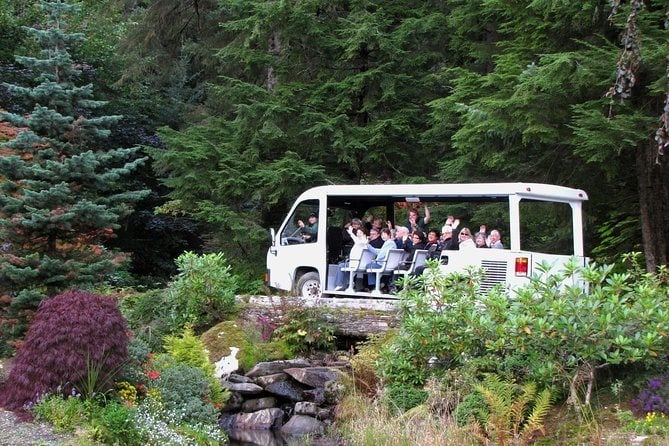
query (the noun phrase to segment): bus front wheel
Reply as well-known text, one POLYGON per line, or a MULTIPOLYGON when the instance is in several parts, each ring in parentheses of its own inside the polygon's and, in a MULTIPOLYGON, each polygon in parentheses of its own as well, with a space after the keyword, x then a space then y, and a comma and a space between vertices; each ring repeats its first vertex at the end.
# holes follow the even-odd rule
POLYGON ((321 294, 321 290, 320 279, 318 273, 311 271, 313 272, 308 272, 302 275, 298 281, 296 289, 299 296, 306 298, 320 298, 322 293, 321 294))

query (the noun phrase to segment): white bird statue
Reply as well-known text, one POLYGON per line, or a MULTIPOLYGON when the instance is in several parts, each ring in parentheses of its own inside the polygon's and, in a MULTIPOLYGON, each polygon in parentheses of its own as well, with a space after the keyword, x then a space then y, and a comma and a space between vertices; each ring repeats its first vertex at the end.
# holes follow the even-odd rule
POLYGON ((237 353, 239 352, 239 348, 235 347, 230 347, 231 354, 227 356, 223 356, 219 361, 215 363, 215 375, 217 378, 226 379, 235 371, 239 368, 239 362, 236 358, 237 353))

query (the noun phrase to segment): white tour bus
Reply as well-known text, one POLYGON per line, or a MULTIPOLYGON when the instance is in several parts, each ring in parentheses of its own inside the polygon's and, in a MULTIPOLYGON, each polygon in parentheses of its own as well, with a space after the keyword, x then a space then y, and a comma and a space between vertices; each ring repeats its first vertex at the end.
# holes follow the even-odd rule
POLYGON ((304 297, 347 296, 393 298, 392 294, 380 285, 405 274, 420 272, 430 254, 422 249, 409 254, 401 250, 391 250, 385 260, 372 269, 368 268, 375 255, 365 249, 359 257, 347 259, 351 244, 344 228, 355 217, 367 224, 370 219, 407 227, 409 209, 416 209, 423 218, 427 207, 430 213, 426 231, 433 229, 440 233, 448 215, 460 220, 453 233, 456 238, 462 228, 467 227, 474 234, 485 224, 488 232, 495 230, 500 232, 504 249, 484 249, 442 250, 439 256, 440 268, 447 272, 462 271, 469 265, 482 268, 484 275, 481 289, 488 289, 500 283, 512 286, 525 284, 536 270, 536 265, 546 262, 556 269, 575 255, 584 264, 582 205, 587 198, 585 191, 560 186, 531 183, 474 183, 468 184, 341 185, 314 187, 299 196, 277 232, 271 229, 271 245, 268 251, 266 283, 274 288, 293 292, 304 297), (335 290, 335 277, 339 268, 349 278, 347 288, 335 290))

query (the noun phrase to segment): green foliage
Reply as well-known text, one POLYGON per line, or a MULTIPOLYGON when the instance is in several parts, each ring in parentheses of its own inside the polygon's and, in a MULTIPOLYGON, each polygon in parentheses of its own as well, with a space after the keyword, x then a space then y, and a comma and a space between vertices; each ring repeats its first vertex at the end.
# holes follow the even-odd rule
POLYGON ((153 384, 160 394, 160 400, 165 409, 173 413, 176 417, 177 422, 212 424, 216 422, 218 412, 214 405, 221 401, 213 402, 212 397, 217 397, 216 392, 212 392, 211 382, 211 376, 206 374, 202 369, 182 363, 177 362, 168 356, 162 355, 156 361, 160 374, 153 384))
POLYGON ((236 347, 240 349, 236 357, 239 361, 240 371, 248 371, 259 362, 292 358, 293 353, 288 344, 283 341, 275 339, 269 341, 263 338, 257 326, 239 321, 224 321, 214 326, 202 334, 201 338, 206 347, 211 361, 215 362, 230 354, 230 347, 236 347))
POLYGON ((632 270, 623 274, 611 273, 612 267, 595 265, 580 267, 575 261, 556 274, 549 275, 547 264, 542 269, 543 277, 535 276, 529 284, 519 289, 512 295, 499 287, 485 294, 479 292, 480 272, 444 276, 435 266, 423 276, 420 287, 406 287, 402 292, 402 329, 395 342, 382 357, 382 373, 387 380, 420 384, 429 373, 428 359, 432 358, 444 368, 464 368, 473 376, 485 372, 500 373, 508 379, 529 379, 544 387, 555 385, 569 391, 574 401, 580 400, 576 383, 591 384, 594 377, 587 374, 588 370, 614 364, 637 364, 652 365, 668 352, 667 338, 669 310, 666 298, 668 283, 666 269, 657 274, 650 274, 632 270))
POLYGON ((149 291, 132 293, 124 296, 120 302, 120 308, 135 336, 143 342, 145 342, 149 350, 157 352, 162 351, 163 341, 164 337, 178 328, 172 326, 171 307, 171 303, 168 299, 168 294, 163 290, 151 290, 149 291))
POLYGON ((0 119, 22 129, 17 136, 4 145, 0 159, 0 239, 4 242, 0 261, 0 320, 12 326, 12 330, 3 331, 3 339, 20 336, 26 328, 26 321, 42 299, 73 287, 85 287, 102 282, 107 274, 116 270, 123 259, 107 249, 104 244, 120 226, 120 219, 130 214, 133 204, 147 196, 148 191, 135 190, 126 183, 128 175, 142 166, 146 159, 137 156, 137 149, 108 149, 103 142, 120 116, 93 116, 93 111, 103 106, 105 102, 94 100, 92 85, 79 85, 86 65, 74 60, 70 50, 86 39, 82 34, 69 32, 67 22, 77 8, 73 5, 62 2, 40 2, 44 14, 43 23, 24 30, 38 45, 39 51, 16 57, 16 61, 31 73, 32 79, 17 79, 27 86, 4 83, 4 87, 11 96, 13 112, 0 111, 0 119))
POLYGON ((316 350, 329 350, 334 347, 335 335, 335 325, 327 321, 328 315, 324 312, 322 308, 298 306, 290 309, 283 317, 284 322, 274 331, 273 337, 286 343, 291 350, 296 354, 310 353, 316 350))
POLYGON ((116 402, 110 402, 98 410, 92 423, 95 427, 96 439, 107 445, 131 446, 141 444, 141 439, 138 431, 134 423, 134 408, 130 408, 116 402))
POLYGON ((165 291, 167 299, 171 305, 171 328, 176 329, 182 328, 187 324, 191 324, 194 328, 210 326, 214 323, 224 319, 235 311, 235 297, 238 287, 238 279, 230 271, 230 267, 222 253, 217 253, 198 255, 191 252, 186 252, 178 257, 176 261, 179 272, 175 278, 168 286, 165 291))
POLYGON ((496 375, 491 374, 486 376, 483 382, 475 386, 475 390, 482 395, 487 405, 487 413, 479 413, 483 418, 482 429, 487 440, 499 445, 508 444, 528 444, 535 432, 543 429, 543 422, 551 405, 551 393, 549 389, 538 392, 535 382, 518 385, 512 382, 503 381, 496 375))
POLYGON ((384 403, 393 410, 403 412, 423 404, 428 399, 428 392, 421 388, 417 388, 411 385, 400 382, 395 382, 386 388, 386 393, 384 396, 384 403))
POLYGON ((54 426, 58 431, 71 432, 88 418, 88 409, 83 401, 77 398, 72 397, 67 399, 60 395, 48 395, 33 406, 32 412, 38 420, 45 420, 54 426))
POLYGON ((188 327, 183 332, 181 336, 170 335, 165 337, 164 347, 167 354, 169 354, 172 358, 178 362, 202 369, 207 375, 213 375, 215 369, 214 365, 210 362, 204 344, 200 338, 194 335, 192 328, 188 327))

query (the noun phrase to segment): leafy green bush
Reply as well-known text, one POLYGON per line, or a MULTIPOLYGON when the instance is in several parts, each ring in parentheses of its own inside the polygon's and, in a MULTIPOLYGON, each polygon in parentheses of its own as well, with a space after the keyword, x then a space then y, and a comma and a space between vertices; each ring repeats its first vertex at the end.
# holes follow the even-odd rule
POLYGON ((230 267, 222 253, 215 253, 200 255, 187 251, 175 260, 179 271, 175 279, 170 283, 165 291, 171 313, 171 327, 179 329, 190 323, 195 328, 206 327, 224 319, 235 311, 235 296, 238 290, 238 278, 230 272, 230 267))
POLYGON ((164 290, 152 290, 142 293, 135 293, 124 296, 120 303, 120 308, 122 313, 126 319, 136 338, 141 340, 148 345, 150 351, 158 352, 162 351, 163 338, 168 334, 177 331, 177 327, 173 327, 171 304, 164 290))
POLYGON ((292 350, 294 354, 302 354, 312 352, 315 350, 329 350, 333 348, 335 344, 335 326, 327 320, 327 313, 324 313, 322 308, 315 308, 298 306, 288 310, 284 317, 284 323, 277 328, 273 333, 272 338, 282 341, 292 350))
POLYGON ((428 392, 421 388, 418 388, 406 383, 397 382, 388 386, 386 395, 384 397, 384 403, 392 410, 403 412, 425 403, 428 397, 428 392))
POLYGON ((534 277, 530 283, 513 294, 498 287, 485 294, 478 291, 482 272, 473 270, 463 274, 443 275, 434 264, 418 285, 402 290, 401 331, 396 343, 387 350, 382 358, 382 373, 387 380, 420 384, 433 372, 428 366, 428 359, 442 368, 477 368, 468 374, 474 376, 486 372, 498 373, 511 379, 530 380, 545 388, 556 384, 569 393, 574 403, 580 400, 579 390, 585 388, 584 402, 588 403, 596 369, 612 364, 655 363, 668 353, 669 313, 669 276, 666 269, 661 269, 658 274, 648 274, 634 269, 622 274, 611 273, 612 266, 579 266, 575 260, 556 274, 548 275, 549 265, 539 267, 545 278, 534 277), (583 287, 579 280, 585 281, 587 287, 583 287))
POLYGON ((209 359, 204 344, 200 338, 194 335, 192 328, 186 327, 181 336, 168 335, 164 339, 164 347, 166 352, 174 359, 178 362, 193 366, 199 368, 208 375, 213 375, 215 371, 215 366, 209 359))
POLYGON ((65 398, 63 396, 54 394, 43 398, 32 407, 31 411, 37 420, 44 420, 55 426, 56 430, 66 432, 72 432, 76 426, 83 424, 88 417, 88 410, 85 403, 77 397, 65 398))
POLYGON ((124 446, 125 445, 129 446, 141 444, 139 432, 133 422, 134 413, 134 409, 127 407, 116 402, 111 402, 100 408, 93 423, 96 427, 96 438, 104 444, 124 446))
POLYGON ((213 400, 217 396, 212 394, 211 379, 202 369, 183 363, 178 362, 166 355, 161 355, 156 361, 160 374, 153 383, 160 395, 160 400, 165 409, 170 411, 175 415, 178 422, 211 424, 216 422, 218 411, 213 400))

